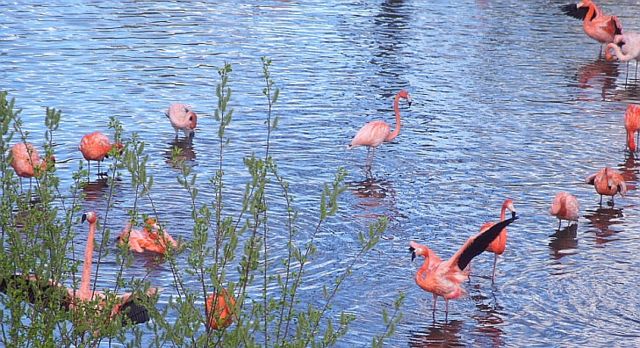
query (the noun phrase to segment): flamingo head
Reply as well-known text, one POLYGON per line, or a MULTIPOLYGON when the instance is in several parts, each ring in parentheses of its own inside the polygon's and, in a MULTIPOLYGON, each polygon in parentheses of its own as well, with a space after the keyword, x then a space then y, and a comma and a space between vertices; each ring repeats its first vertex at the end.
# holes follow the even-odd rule
POLYGON ((516 210, 513 203, 513 200, 509 198, 510 199, 506 199, 503 204, 503 207, 511 212, 513 218, 514 217, 516 216, 516 210))
POLYGON ((585 7, 589 7, 592 3, 592 1, 590 0, 583 0, 579 2, 578 1, 577 6, 576 4, 577 8, 585 7))
POLYGON ((95 212, 91 211, 82 215, 82 222, 87 221, 91 224, 93 224, 97 222, 97 215, 95 212))
POLYGON ((407 100, 409 106, 411 106, 412 102, 412 100, 410 94, 407 90, 406 90, 403 89, 398 92, 398 97, 403 98, 407 100))
POLYGON ((190 110, 187 113, 188 118, 189 122, 189 128, 194 131, 197 125, 197 115, 194 111, 190 110))
POLYGON ((427 258, 429 254, 429 248, 425 246, 415 242, 411 241, 410 243, 409 250, 411 252, 412 260, 413 262, 417 255, 418 256, 423 256, 427 258))

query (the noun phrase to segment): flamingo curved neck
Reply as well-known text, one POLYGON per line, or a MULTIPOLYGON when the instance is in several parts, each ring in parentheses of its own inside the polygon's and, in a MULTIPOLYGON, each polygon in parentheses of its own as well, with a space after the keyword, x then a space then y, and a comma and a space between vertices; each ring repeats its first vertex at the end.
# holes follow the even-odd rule
POLYGON ((395 95, 394 104, 394 109, 396 122, 394 131, 388 135, 385 141, 389 142, 396 138, 399 134, 401 126, 401 118, 400 114, 399 105, 400 94, 399 93, 395 95))
POLYGON ((92 258, 94 246, 94 240, 96 225, 95 221, 94 223, 90 223, 88 236, 84 256, 84 262, 81 281, 80 289, 79 293, 79 297, 84 300, 91 300, 91 295, 89 289, 91 274, 92 258))
POLYGON ((593 20, 600 15, 599 10, 594 3, 589 3, 588 7, 588 11, 584 19, 585 25, 587 21, 588 22, 593 20))
POLYGON ((621 47, 615 44, 610 44, 609 43, 608 48, 613 48, 615 53, 617 57, 620 61, 628 61, 634 58, 631 54, 624 54, 621 49, 621 47))

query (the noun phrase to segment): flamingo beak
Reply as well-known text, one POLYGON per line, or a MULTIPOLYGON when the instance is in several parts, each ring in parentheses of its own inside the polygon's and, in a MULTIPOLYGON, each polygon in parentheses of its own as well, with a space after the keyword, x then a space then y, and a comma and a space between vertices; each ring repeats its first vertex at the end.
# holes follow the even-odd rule
POLYGON ((513 211, 512 212, 511 214, 513 219, 514 218, 516 217, 516 211, 515 210, 513 211))
POLYGON ((81 222, 83 223, 85 222, 87 218, 86 214, 87 213, 83 214, 81 218, 81 222))
POLYGON ((413 262, 416 256, 415 249, 416 248, 410 247, 409 246, 409 250, 411 253, 411 261, 413 262))

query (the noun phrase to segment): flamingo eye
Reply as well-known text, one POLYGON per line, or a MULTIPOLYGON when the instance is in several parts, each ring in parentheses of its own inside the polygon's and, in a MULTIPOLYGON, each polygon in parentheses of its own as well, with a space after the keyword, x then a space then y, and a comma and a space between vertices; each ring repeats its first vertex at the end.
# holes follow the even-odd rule
POLYGON ((185 113, 188 113, 189 111, 189 109, 188 108, 184 108, 185 113))

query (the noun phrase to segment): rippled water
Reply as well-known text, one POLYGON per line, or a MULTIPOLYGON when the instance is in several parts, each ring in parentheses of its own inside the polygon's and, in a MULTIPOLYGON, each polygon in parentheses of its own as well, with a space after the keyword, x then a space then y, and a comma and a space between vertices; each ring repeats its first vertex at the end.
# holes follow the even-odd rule
MULTIPOLYGON (((81 134, 95 130, 107 131, 108 116, 118 116, 128 132, 138 132, 146 141, 159 209, 174 237, 190 239, 188 198, 175 179, 177 172, 166 159, 174 143, 174 132, 162 114, 171 101, 188 102, 201 116, 189 158, 203 188, 216 167, 215 70, 226 62, 234 64, 231 81, 235 119, 228 132, 232 140, 226 159, 229 191, 242 189, 246 175, 241 156, 263 150, 265 103, 262 93, 260 55, 273 58, 272 75, 282 93, 275 110, 282 120, 273 140, 273 153, 295 194, 302 221, 312 221, 321 186, 343 165, 349 172, 349 190, 341 197, 342 211, 323 232, 303 299, 309 301, 346 266, 357 244, 357 234, 378 216, 388 216, 392 223, 376 250, 364 257, 338 297, 335 309, 353 312, 359 317, 341 345, 367 345, 374 335, 384 330, 380 313, 402 291, 407 293, 402 322, 388 344, 395 346, 459 345, 464 346, 588 346, 616 344, 631 346, 640 344, 638 252, 640 220, 638 191, 601 208, 593 188, 583 183, 585 176, 608 164, 623 171, 630 184, 637 184, 638 163, 625 151, 623 117, 627 102, 640 100, 640 89, 634 78, 634 65, 608 63, 598 59, 598 44, 584 35, 580 22, 561 14, 557 7, 564 2, 465 1, 460 3, 415 1, 360 2, 280 1, 235 3, 132 1, 51 1, 44 3, 25 1, 3 4, 0 14, 0 82, 18 102, 35 143, 42 139, 44 106, 62 108, 63 118, 57 137, 58 171, 70 185, 70 174, 82 157, 76 149, 81 134), (451 303, 448 323, 442 311, 431 317, 431 296, 418 288, 412 280, 419 263, 412 263, 407 248, 410 239, 423 242, 447 258, 485 221, 497 219, 503 198, 512 196, 521 218, 510 228, 507 250, 500 259, 496 284, 475 276, 467 286, 469 297, 451 303), (402 107, 403 127, 399 138, 377 150, 371 175, 365 173, 365 149, 346 151, 344 147, 362 124, 373 119, 392 121, 392 97, 400 88, 408 88, 415 101, 410 108, 402 107), (561 189, 577 195, 582 209, 578 227, 556 231, 557 221, 547 214, 553 195, 561 189)), ((161 304, 170 297, 172 277, 166 265, 152 265, 140 257, 129 276, 149 275, 152 284, 165 288, 161 304)), ((640 7, 631 0, 601 3, 605 12, 618 14, 627 30, 637 30, 640 7)), ((119 231, 133 202, 128 182, 115 186, 117 203, 109 226, 119 231)), ((106 206, 104 186, 94 182, 84 208, 100 210, 106 206)), ((490 274, 493 255, 480 255, 474 262, 474 272, 490 274)), ((108 275, 117 271, 113 256, 102 261, 101 286, 109 286, 108 275)), ((204 191, 201 198, 205 203, 212 195, 204 191)))

